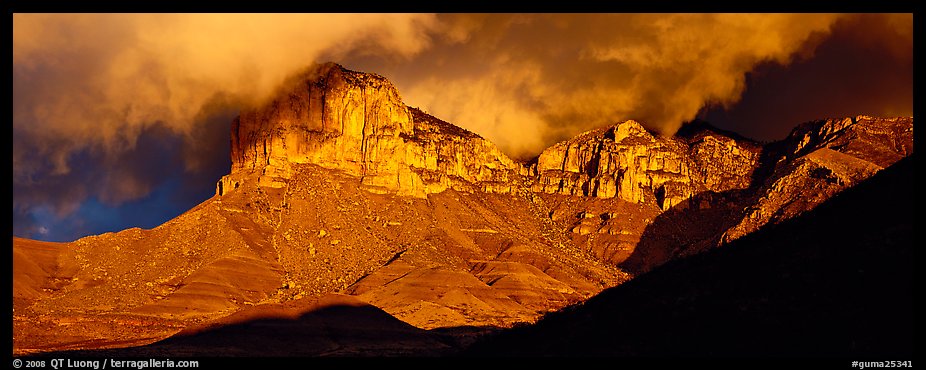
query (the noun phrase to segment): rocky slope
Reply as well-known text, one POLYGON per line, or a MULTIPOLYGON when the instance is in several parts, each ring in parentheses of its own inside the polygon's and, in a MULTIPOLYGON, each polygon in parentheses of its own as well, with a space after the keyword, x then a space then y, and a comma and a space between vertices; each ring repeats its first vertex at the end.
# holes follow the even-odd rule
POLYGON ((810 122, 798 127, 782 142, 770 146, 769 151, 777 156, 771 175, 763 179, 754 195, 748 201, 749 205, 740 221, 723 235, 725 243, 755 231, 769 223, 773 224, 800 214, 812 208, 841 191, 858 183, 913 152, 913 121, 908 118, 883 119, 864 116, 850 118, 810 122))
POLYGON ((535 325, 509 330, 472 345, 467 354, 474 356, 631 356, 668 358, 745 357, 819 359, 829 361, 859 357, 910 357, 915 353, 914 260, 917 206, 906 198, 915 191, 913 158, 907 158, 832 198, 810 212, 736 240, 726 248, 719 248, 693 257, 673 261, 627 283, 605 291, 584 303, 547 316, 535 325))
MULTIPOLYGON (((763 146, 699 123, 687 125, 673 138, 654 135, 637 122, 627 121, 589 132, 550 147, 528 166, 512 161, 484 138, 405 105, 394 86, 381 76, 352 71, 332 63, 314 66, 290 80, 273 100, 243 111, 231 128, 232 172, 217 182, 216 196, 152 230, 133 229, 84 238, 70 243, 45 243, 14 238, 14 353, 135 346, 157 341, 187 329, 220 322, 225 316, 254 317, 286 307, 300 307, 300 315, 312 313, 318 300, 336 294, 335 300, 370 305, 418 329, 477 328, 435 337, 417 330, 400 330, 415 338, 399 348, 378 348, 373 354, 416 353, 437 342, 463 346, 480 333, 538 319, 543 314, 583 300, 675 258, 711 249, 758 229, 802 214, 831 196, 912 153, 912 118, 884 119, 861 117, 816 122, 799 126, 787 140, 763 146)), ((303 354, 354 353, 343 342, 335 352, 304 350, 303 354)), ((391 330, 403 327, 376 321, 391 330)))

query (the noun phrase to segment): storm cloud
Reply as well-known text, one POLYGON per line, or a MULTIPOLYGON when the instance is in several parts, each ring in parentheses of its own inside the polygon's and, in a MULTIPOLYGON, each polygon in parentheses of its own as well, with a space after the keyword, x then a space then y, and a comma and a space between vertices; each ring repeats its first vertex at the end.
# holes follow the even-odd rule
POLYGON ((662 134, 670 135, 706 105, 728 106, 737 102, 745 87, 745 75, 760 63, 787 64, 827 35, 840 15, 810 14, 550 14, 529 15, 438 15, 443 33, 434 37, 438 42, 392 70, 381 58, 359 58, 361 68, 379 68, 394 76, 407 101, 447 120, 468 128, 490 139, 511 155, 522 158, 535 155, 546 146, 584 131, 627 119, 636 119, 662 134))
POLYGON ((353 49, 364 49, 360 55, 375 54, 402 57, 416 53, 429 44, 427 31, 437 23, 434 15, 262 14, 13 14, 13 189, 14 235, 66 240, 75 235, 55 235, 55 229, 36 222, 38 209, 48 219, 71 217, 89 199, 106 208, 142 200, 167 183, 185 183, 174 190, 178 193, 194 192, 203 201, 217 178, 228 171, 228 124, 242 105, 255 104, 266 98, 288 75, 315 62, 321 54, 334 58, 353 49))

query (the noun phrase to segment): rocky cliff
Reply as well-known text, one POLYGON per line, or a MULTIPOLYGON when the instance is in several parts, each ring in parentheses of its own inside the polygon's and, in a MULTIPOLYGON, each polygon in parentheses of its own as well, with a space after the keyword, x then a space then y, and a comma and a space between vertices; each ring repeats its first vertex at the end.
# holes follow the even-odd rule
POLYGON ((557 195, 569 196, 585 206, 548 209, 554 228, 566 230, 566 236, 601 258, 617 265, 633 254, 657 253, 660 257, 646 256, 644 265, 650 267, 687 250, 692 253, 731 241, 766 225, 794 217, 912 152, 912 118, 882 119, 864 116, 809 122, 798 126, 785 140, 764 145, 697 121, 686 125, 673 137, 658 136, 633 119, 581 134, 544 150, 532 164, 524 165, 512 161, 486 139, 404 104, 396 88, 382 76, 348 70, 334 63, 316 65, 293 77, 269 103, 243 111, 233 124, 231 141, 232 171, 218 182, 217 195, 229 194, 254 174, 260 187, 284 188, 293 176, 296 164, 313 164, 359 178, 363 191, 423 198, 450 189, 467 192, 557 195), (678 225, 661 247, 638 249, 643 231, 610 206, 592 205, 590 199, 623 201, 643 208, 634 212, 645 226, 658 221, 678 225), (659 213, 675 210, 656 218, 659 213))
POLYGON ((404 104, 394 86, 382 76, 348 70, 334 63, 314 66, 291 79, 271 102, 257 108, 244 110, 233 123, 231 141, 232 173, 218 183, 217 193, 222 195, 240 186, 241 173, 259 171, 261 185, 279 188, 292 176, 291 163, 309 163, 361 177, 366 190, 383 193, 388 192, 419 197, 451 188, 471 191, 508 192, 508 177, 517 174, 518 167, 491 143, 472 133, 437 119, 404 104))
POLYGON ((635 203, 655 202, 663 211, 671 208, 704 191, 721 191, 749 187, 751 175, 757 164, 758 152, 756 145, 750 142, 740 142, 718 133, 699 131, 690 138, 668 138, 656 136, 649 132, 638 122, 629 120, 607 128, 590 131, 545 150, 539 157, 535 168, 536 180, 532 189, 538 192, 611 198, 615 197, 635 203))
POLYGON ((281 188, 292 175, 291 164, 310 163, 360 177, 367 191, 422 197, 449 189, 507 193, 519 186, 528 174, 534 192, 622 199, 634 203, 655 202, 664 211, 703 191, 719 191, 748 187, 752 170, 757 166, 758 152, 755 143, 738 141, 719 133, 701 130, 684 139, 655 136, 636 121, 621 122, 611 127, 590 131, 545 150, 532 168, 523 167, 505 156, 491 143, 475 134, 405 105, 395 87, 381 76, 347 70, 335 63, 316 65, 291 79, 273 100, 257 108, 244 110, 233 123, 231 141, 232 173, 217 184, 217 194, 224 195, 239 186, 244 173, 259 172, 260 185, 281 188))

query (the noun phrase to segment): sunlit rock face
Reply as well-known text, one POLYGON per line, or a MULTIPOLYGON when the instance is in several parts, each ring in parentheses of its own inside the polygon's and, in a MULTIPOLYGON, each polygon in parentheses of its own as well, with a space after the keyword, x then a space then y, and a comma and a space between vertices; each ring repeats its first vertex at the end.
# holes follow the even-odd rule
POLYGON ((395 87, 381 76, 347 70, 337 64, 327 63, 312 68, 291 80, 275 99, 257 109, 246 110, 233 122, 231 142, 232 173, 219 182, 217 191, 220 195, 233 190, 239 185, 240 177, 235 174, 259 170, 262 174, 259 181, 262 186, 283 187, 292 174, 290 165, 294 163, 309 163, 361 177, 366 189, 373 192, 390 193, 420 197, 452 188, 468 191, 510 192, 509 177, 517 174, 518 166, 498 150, 495 145, 470 132, 441 121, 403 103, 395 87))
POLYGON ((496 146, 475 134, 405 105, 395 87, 381 76, 347 70, 334 63, 315 66, 291 79, 272 100, 255 109, 244 110, 232 125, 231 144, 232 172, 217 183, 217 195, 225 194, 239 187, 244 174, 258 170, 260 186, 282 188, 292 176, 291 163, 310 163, 359 177, 367 191, 420 197, 450 189, 508 194, 525 182, 532 182, 530 189, 536 192, 623 199, 635 203, 656 202, 661 209, 670 209, 703 190, 723 191, 747 186, 757 158, 756 152, 741 147, 741 143, 722 135, 701 133, 690 138, 667 138, 652 134, 636 121, 626 121, 607 128, 590 131, 545 150, 539 157, 534 168, 522 167, 500 152, 496 146))
POLYGON ((755 170, 759 164, 761 149, 756 143, 746 140, 737 140, 730 137, 705 130, 701 130, 688 139, 689 147, 688 154, 692 161, 692 178, 707 191, 721 192, 748 188, 751 184, 755 170))
POLYGON ((673 140, 655 137, 644 129, 638 122, 629 120, 608 128, 586 132, 573 139, 556 144, 542 153, 537 162, 537 180, 533 189, 538 192, 591 196, 602 198, 618 197, 629 202, 642 203, 649 197, 654 197, 657 190, 661 192, 660 204, 664 208, 668 208, 691 195, 689 162, 683 145, 673 140))
POLYGON ((689 141, 682 137, 668 138, 652 134, 636 121, 628 120, 607 128, 586 132, 570 140, 559 143, 544 151, 538 159, 536 167, 537 178, 532 190, 539 192, 611 198, 615 197, 634 203, 644 203, 651 198, 663 211, 674 207, 698 193, 709 190, 718 192, 749 187, 750 177, 758 162, 758 150, 725 136, 707 131, 697 131, 689 141))
POLYGON ((232 171, 217 183, 218 196, 236 190, 251 173, 258 173, 258 186, 282 189, 293 176, 292 164, 313 164, 360 178, 362 190, 422 198, 451 189, 467 192, 556 194, 603 199, 617 199, 640 205, 652 205, 662 211, 692 207, 700 209, 744 203, 736 212, 742 219, 723 236, 729 241, 769 223, 793 217, 879 170, 912 153, 912 118, 882 119, 863 116, 812 122, 799 126, 783 141, 764 145, 700 124, 689 124, 672 138, 652 133, 637 121, 629 120, 581 134, 545 149, 531 166, 523 166, 511 160, 493 144, 475 134, 405 105, 395 87, 382 76, 348 70, 334 63, 317 65, 290 79, 273 99, 253 109, 245 109, 232 124, 231 143, 232 171))

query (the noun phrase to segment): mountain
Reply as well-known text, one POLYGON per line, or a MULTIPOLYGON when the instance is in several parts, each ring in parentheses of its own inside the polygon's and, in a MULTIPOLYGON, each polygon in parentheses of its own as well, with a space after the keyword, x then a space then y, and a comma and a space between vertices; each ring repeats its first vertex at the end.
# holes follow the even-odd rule
POLYGON ((915 204, 906 199, 914 190, 914 162, 909 157, 832 198, 810 212, 743 237, 723 247, 666 264, 621 286, 608 289, 584 303, 547 316, 532 326, 513 329, 475 343, 466 354, 476 356, 633 356, 734 357, 909 358, 914 354, 913 270, 915 204))
MULTIPOLYGON (((324 324, 325 319, 355 321, 412 338, 395 348, 376 345, 364 354, 441 353, 463 346, 483 334, 534 321, 546 313, 573 305, 670 261, 733 243, 757 230, 792 219, 912 153, 912 118, 858 117, 801 124, 785 141, 762 145, 699 123, 687 125, 674 138, 655 135, 638 122, 626 121, 584 133, 546 149, 531 163, 514 162, 487 140, 405 104, 387 79, 330 63, 312 66, 286 82, 271 100, 244 110, 231 126, 231 172, 217 182, 215 196, 150 231, 134 228, 58 244, 14 238, 14 355, 76 349, 130 347, 151 344, 177 351, 181 343, 214 343, 209 335, 216 326, 234 326, 236 334, 254 327, 240 322, 264 317, 296 320, 302 328, 346 328, 344 322, 324 324), (326 302, 341 302, 347 309, 332 311, 326 302), (373 315, 375 319, 351 318, 357 313, 373 315)), ((338 342, 339 350, 291 349, 302 355, 350 354, 367 344, 338 342)))
POLYGON ((387 192, 420 198, 452 188, 456 190, 509 193, 511 188, 509 184, 519 168, 492 144, 477 135, 406 106, 393 85, 382 76, 350 71, 330 62, 311 69, 290 81, 276 99, 257 109, 243 112, 233 123, 231 140, 232 174, 219 181, 218 193, 222 195, 235 189, 243 174, 262 171, 257 183, 274 188, 283 187, 293 176, 297 164, 314 164, 326 169, 334 169, 359 178, 364 190, 379 193, 387 192))

